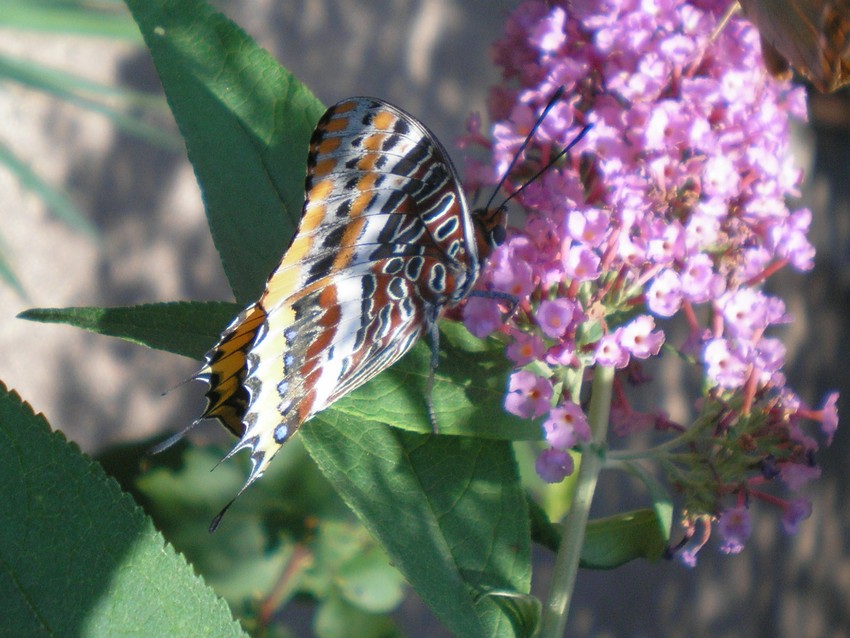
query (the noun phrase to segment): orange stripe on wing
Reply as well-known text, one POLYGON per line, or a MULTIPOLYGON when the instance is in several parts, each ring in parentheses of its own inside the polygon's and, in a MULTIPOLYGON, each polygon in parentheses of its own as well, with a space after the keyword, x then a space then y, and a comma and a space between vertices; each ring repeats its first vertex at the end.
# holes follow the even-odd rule
MULTIPOLYGON (((299 225, 298 233, 292 245, 284 257, 282 264, 293 261, 287 259, 290 253, 293 249, 300 236, 310 233, 321 225, 325 218, 327 208, 324 203, 334 187, 333 180, 327 179, 318 182, 311 188, 307 195, 307 203, 299 225)), ((335 160, 329 160, 332 165, 336 164, 335 160)), ((298 256, 304 256, 300 252, 298 256)))
POLYGON ((330 154, 337 150, 341 144, 341 137, 328 137, 321 140, 318 144, 314 144, 311 149, 314 154, 319 155, 330 154))
POLYGON ((394 127, 398 119, 394 114, 389 111, 385 110, 377 113, 373 118, 371 123, 376 129, 383 130, 389 130, 394 127))
POLYGON ((373 190, 379 175, 374 173, 364 175, 359 179, 357 184, 356 189, 359 194, 353 200, 350 207, 350 215, 352 218, 362 216, 366 208, 372 200, 374 195, 373 190))
POLYGON ((343 102, 338 103, 334 108, 335 113, 346 113, 350 112, 354 110, 358 107, 358 100, 348 100, 343 102))
MULTIPOLYGON (((350 123, 350 118, 346 117, 337 117, 336 115, 325 124, 324 129, 324 134, 342 132, 348 128, 350 123)), ((339 114, 340 110, 337 110, 337 114, 339 114)))
POLYGON ((359 161, 358 159, 357 167, 359 170, 366 171, 370 171, 374 170, 377 162, 381 159, 382 155, 378 153, 368 153, 363 156, 359 161))
MULTIPOLYGON (((312 169, 311 174, 314 178, 323 178, 332 172, 337 167, 337 160, 333 157, 328 157, 328 158, 318 161, 312 169)), ((312 197, 312 193, 315 188, 310 191, 312 197)), ((320 182, 322 185, 324 182, 320 182)))
POLYGON ((381 132, 380 134, 372 134, 365 138, 362 144, 362 148, 368 151, 377 152, 381 151, 382 145, 387 136, 381 132))

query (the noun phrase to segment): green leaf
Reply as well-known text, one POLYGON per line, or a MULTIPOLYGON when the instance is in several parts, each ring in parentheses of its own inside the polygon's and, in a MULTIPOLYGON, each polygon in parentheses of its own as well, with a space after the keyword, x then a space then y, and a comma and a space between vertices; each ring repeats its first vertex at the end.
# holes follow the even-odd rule
POLYGON ((203 584, 190 567, 155 530, 150 520, 102 469, 66 442, 62 434, 51 432, 46 420, 0 383, 0 499, 4 519, 0 531, 0 598, 3 602, 4 635, 27 636, 244 636, 224 602, 203 584))
POLYGON ((0 55, 0 79, 18 83, 29 88, 43 92, 109 118, 120 130, 162 147, 174 150, 181 149, 183 145, 178 136, 171 131, 145 121, 144 116, 163 116, 168 113, 165 101, 158 95, 146 94, 119 87, 93 82, 80 75, 38 64, 29 60, 21 60, 10 56, 0 55), (131 108, 142 112, 129 115, 123 111, 131 108), (108 101, 119 101, 122 108, 113 107, 108 101))
POLYGON ((244 305, 258 297, 270 272, 276 267, 299 220, 304 194, 305 165, 310 135, 324 108, 313 94, 234 24, 200 0, 126 0, 151 53, 202 190, 212 235, 236 299, 244 305))
MULTIPOLYGON (((441 433, 505 440, 537 440, 541 437, 539 425, 516 417, 503 410, 504 392, 511 365, 504 356, 502 344, 494 340, 484 341, 471 335, 457 322, 444 321, 441 325, 442 348, 433 391, 433 402, 441 433)), ((239 305, 223 302, 173 302, 122 308, 101 308, 31 309, 18 314, 19 318, 42 322, 62 323, 198 359, 217 341, 221 332, 239 311, 239 305)), ((375 421, 418 432, 431 432, 431 426, 426 413, 424 389, 429 371, 431 349, 423 339, 397 364, 331 407, 359 420, 375 421)))
POLYGON ((221 332, 239 311, 238 305, 227 302, 173 302, 148 304, 131 307, 105 308, 84 307, 57 309, 29 309, 19 314, 18 318, 47 323, 62 323, 82 328, 100 334, 117 337, 137 344, 167 351, 197 359, 201 359, 209 348, 217 341, 221 332))
POLYGON ((511 620, 493 600, 478 595, 496 589, 528 594, 530 583, 530 542, 525 503, 510 443, 460 437, 424 435, 401 431, 371 421, 361 421, 339 411, 324 411, 301 430, 302 441, 322 471, 383 547, 392 561, 447 627, 460 636, 513 636, 511 620))
POLYGON ((2 280, 19 294, 22 298, 26 298, 26 293, 20 281, 15 274, 5 255, 7 249, 4 243, 0 240, 0 280, 2 280))
POLYGON ((61 191, 52 187, 35 173, 30 166, 23 161, 7 146, 0 141, 0 163, 16 176, 21 185, 37 194, 60 219, 76 230, 83 232, 92 237, 97 237, 97 230, 87 219, 80 209, 61 191))
POLYGON ((138 30, 129 18, 123 3, 106 0, 100 0, 97 7, 89 6, 82 2, 70 2, 66 0, 3 0, 3 10, 0 14, 0 25, 11 28, 115 38, 137 41, 139 37, 138 30))
MULTIPOLYGON (((508 377, 512 365, 505 357, 503 344, 494 340, 481 340, 471 335, 460 322, 444 321, 440 324, 441 338, 440 360, 435 377, 432 397, 439 433, 508 440, 540 440, 542 431, 535 423, 507 413, 503 406, 508 377)), ((338 401, 333 408, 357 419, 386 423, 403 429, 425 433, 433 431, 426 412, 425 388, 430 366, 431 350, 426 339, 422 339, 403 359, 355 392, 338 401)))
POLYGON ((144 460, 152 468, 134 480, 134 491, 141 495, 157 526, 175 547, 188 558, 214 589, 228 600, 234 609, 240 609, 245 601, 269 595, 293 558, 296 543, 303 534, 303 522, 308 514, 320 517, 327 508, 327 498, 332 498, 343 507, 326 482, 308 460, 302 446, 294 444, 285 447, 267 476, 235 501, 216 533, 211 535, 208 530, 211 519, 238 491, 244 482, 247 469, 246 459, 240 456, 226 463, 220 463, 224 452, 213 447, 195 448, 186 446, 173 452, 170 460, 159 455, 144 460), (294 492, 292 487, 304 480, 306 489, 294 492))
POLYGON ((673 519, 673 502, 667 489, 653 476, 647 472, 639 463, 629 461, 622 463, 628 471, 642 481, 646 487, 652 500, 659 532, 665 543, 669 543, 673 519))
POLYGON ((535 636, 538 630, 542 613, 542 602, 537 598, 529 594, 519 594, 518 592, 495 590, 483 594, 484 597, 489 597, 501 606, 513 621, 516 636, 523 638, 535 636))
POLYGON ((548 549, 553 552, 557 552, 560 546, 561 538, 561 529, 552 523, 543 507, 530 495, 527 495, 527 505, 529 513, 531 530, 531 537, 534 542, 548 549))
POLYGON ((404 581, 399 572, 391 567, 385 554, 375 546, 370 551, 360 552, 340 566, 337 576, 337 585, 343 597, 353 605, 374 614, 391 612, 400 604, 404 596, 404 581))
POLYGON ((323 601, 340 597, 372 618, 395 609, 403 598, 403 579, 373 539, 357 521, 304 450, 299 437, 282 449, 262 479, 235 501, 214 535, 207 532, 212 516, 241 488, 248 470, 247 455, 239 455, 225 463, 218 464, 225 452, 214 447, 195 448, 182 443, 152 457, 146 454, 153 442, 124 444, 108 450, 99 458, 106 469, 118 478, 145 507, 168 540, 187 557, 210 585, 230 602, 248 628, 258 624, 259 607, 280 608, 295 596, 323 601))
MULTIPOLYGON (((654 562, 662 558, 665 554, 669 538, 662 531, 662 522, 655 511, 650 509, 640 509, 588 522, 581 552, 580 567, 592 569, 612 569, 639 558, 654 562)), ((554 552, 558 551, 561 539, 561 528, 551 522, 542 507, 529 497, 528 501, 533 541, 554 552)))
POLYGON ((588 523, 584 543, 581 554, 581 567, 597 569, 612 569, 637 558, 643 558, 655 563, 664 556, 667 546, 666 538, 660 533, 659 521, 655 512, 649 509, 641 509, 622 513, 606 518, 593 520, 588 523))
POLYGON ((402 638, 402 634, 390 619, 382 615, 371 614, 352 604, 337 593, 325 600, 319 608, 314 621, 314 630, 317 638, 337 638, 345 636, 355 636, 359 638, 402 638))

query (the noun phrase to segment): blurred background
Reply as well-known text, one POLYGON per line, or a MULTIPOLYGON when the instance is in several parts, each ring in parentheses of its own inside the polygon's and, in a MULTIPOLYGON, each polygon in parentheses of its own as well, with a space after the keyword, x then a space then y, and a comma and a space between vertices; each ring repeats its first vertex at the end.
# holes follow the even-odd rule
MULTIPOLYGON (((140 39, 124 33, 91 35, 45 24, 20 23, 0 4, 0 88, 0 153, 17 158, 46 183, 64 191, 81 217, 61 216, 37 189, 23 187, 27 170, 0 166, 0 253, 19 283, 0 286, 0 378, 89 454, 115 443, 179 429, 194 419, 203 404, 201 385, 190 385, 162 394, 191 375, 198 363, 67 327, 29 323, 14 317, 28 307, 106 306, 186 299, 231 299, 208 232, 199 191, 172 122, 160 112, 153 117, 169 135, 144 139, 99 112, 34 88, 9 71, 10 59, 48 66, 98 82, 148 92, 160 91, 156 74, 140 39)), ((824 476, 811 485, 815 511, 796 537, 786 538, 775 513, 755 517, 754 536, 741 556, 720 555, 714 543, 702 551, 695 571, 674 562, 631 564, 613 572, 580 572, 568 634, 572 636, 850 636, 850 511, 846 478, 850 436, 845 423, 831 448, 819 453, 824 476)), ((500 78, 489 57, 490 43, 499 36, 506 14, 520 2, 505 0, 301 0, 245 0, 214 3, 329 104, 349 95, 375 95, 397 104, 426 122, 462 166, 461 154, 454 145, 471 111, 485 112, 486 89, 500 78)), ((772 289, 784 298, 795 319, 782 336, 789 350, 787 373, 791 385, 807 402, 818 405, 827 389, 842 390, 839 412, 848 415, 847 309, 850 275, 850 101, 846 94, 812 99, 812 121, 795 129, 795 151, 807 174, 802 202, 815 212, 810 239, 818 249, 817 268, 806 276, 782 272, 772 289)), ((603 480, 599 494, 601 509, 635 505, 628 484, 603 480)), ((428 626, 428 636, 445 635, 415 603, 404 603, 405 628, 428 626)), ((535 570, 536 591, 544 591, 552 556, 540 550, 535 570)), ((118 2, 115 21, 130 20, 118 2)), ((106 94, 107 106, 121 100, 106 94)), ((137 110, 160 107, 134 103, 137 110)))

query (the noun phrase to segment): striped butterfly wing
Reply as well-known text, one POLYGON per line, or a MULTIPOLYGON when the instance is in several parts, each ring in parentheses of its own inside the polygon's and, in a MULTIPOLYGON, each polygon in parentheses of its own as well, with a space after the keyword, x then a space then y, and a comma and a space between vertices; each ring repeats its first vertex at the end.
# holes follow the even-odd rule
POLYGON ((210 352, 200 376, 209 381, 208 405, 202 417, 215 417, 241 439, 230 454, 244 448, 252 449, 252 470, 245 487, 261 476, 276 451, 305 421, 395 362, 435 323, 444 309, 461 301, 470 291, 480 270, 480 243, 454 168, 443 147, 425 127, 407 113, 378 99, 355 97, 332 106, 320 120, 311 139, 306 180, 306 199, 297 233, 259 301, 241 313, 210 352))

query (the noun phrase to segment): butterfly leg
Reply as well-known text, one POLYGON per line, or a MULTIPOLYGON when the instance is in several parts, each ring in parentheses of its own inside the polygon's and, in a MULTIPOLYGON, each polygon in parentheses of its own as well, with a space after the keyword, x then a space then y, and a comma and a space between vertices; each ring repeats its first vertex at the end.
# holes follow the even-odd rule
POLYGON ((506 302, 509 308, 505 316, 505 320, 509 319, 514 313, 519 306, 519 298, 511 294, 499 291, 479 290, 472 290, 469 295, 471 297, 473 296, 482 298, 493 299, 506 302))
POLYGON ((439 330, 436 316, 433 320, 428 322, 429 327, 428 332, 431 355, 429 366, 429 373, 426 381, 425 392, 426 409, 433 433, 438 434, 438 425, 433 403, 433 390, 435 379, 435 372, 439 362, 439 330))

